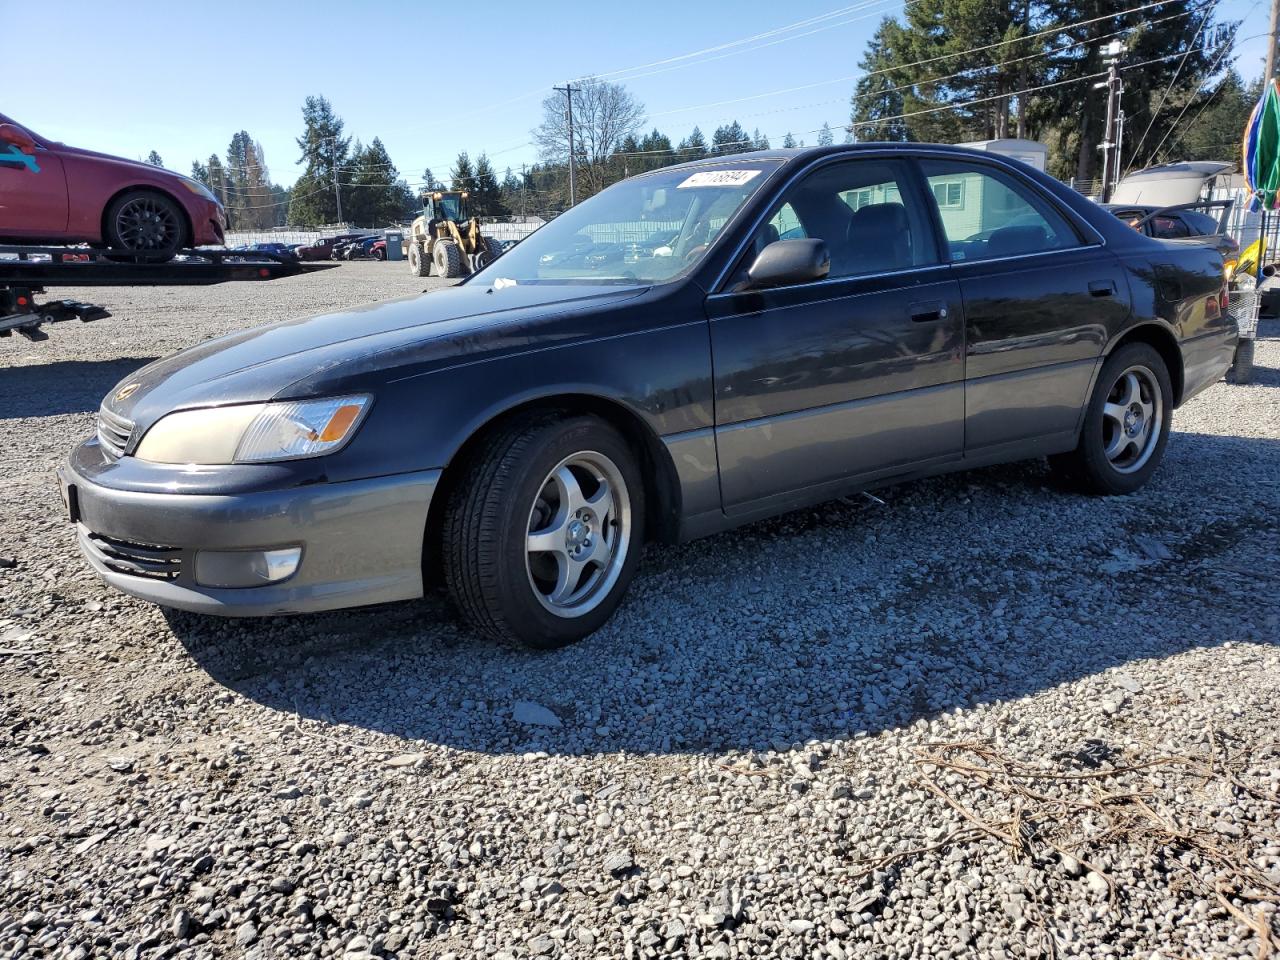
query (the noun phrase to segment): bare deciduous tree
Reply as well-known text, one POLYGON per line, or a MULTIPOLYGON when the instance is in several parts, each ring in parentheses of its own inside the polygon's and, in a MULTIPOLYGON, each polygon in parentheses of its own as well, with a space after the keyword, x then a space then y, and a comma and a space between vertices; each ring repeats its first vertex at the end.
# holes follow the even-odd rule
MULTIPOLYGON (((621 84, 588 78, 576 83, 573 95, 573 131, 580 197, 590 196, 606 186, 610 158, 620 147, 624 139, 638 133, 645 119, 644 106, 621 84)), ((569 149, 568 107, 566 93, 557 91, 543 101, 543 122, 532 134, 545 162, 567 162, 569 149)))

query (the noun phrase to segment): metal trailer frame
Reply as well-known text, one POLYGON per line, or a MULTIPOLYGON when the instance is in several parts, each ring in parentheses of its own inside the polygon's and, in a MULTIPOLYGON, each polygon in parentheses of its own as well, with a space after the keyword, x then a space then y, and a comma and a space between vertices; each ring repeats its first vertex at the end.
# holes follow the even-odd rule
POLYGON ((210 285, 233 281, 267 281, 332 268, 338 264, 307 262, 267 252, 193 249, 180 251, 171 261, 149 262, 106 250, 90 248, 0 245, 0 338, 17 333, 35 342, 48 339, 41 325, 75 319, 87 322, 111 316, 105 307, 68 299, 40 302, 35 299, 49 287, 210 285))

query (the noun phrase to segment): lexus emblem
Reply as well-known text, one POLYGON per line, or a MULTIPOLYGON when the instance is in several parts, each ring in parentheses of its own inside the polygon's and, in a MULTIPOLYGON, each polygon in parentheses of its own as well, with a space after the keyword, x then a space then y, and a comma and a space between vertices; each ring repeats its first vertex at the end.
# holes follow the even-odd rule
POLYGON ((117 391, 114 395, 113 400, 118 403, 127 399, 135 393, 141 384, 135 382, 126 385, 117 391))

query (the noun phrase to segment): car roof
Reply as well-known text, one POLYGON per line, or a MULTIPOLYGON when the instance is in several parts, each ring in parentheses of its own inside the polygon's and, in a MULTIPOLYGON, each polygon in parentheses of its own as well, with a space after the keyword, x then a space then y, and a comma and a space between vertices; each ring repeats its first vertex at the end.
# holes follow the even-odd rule
POLYGON ((853 144, 843 144, 821 147, 782 148, 751 151, 732 154, 717 154, 659 168, 652 172, 657 172, 745 161, 780 161, 786 163, 806 163, 811 160, 827 156, 856 156, 860 154, 882 154, 887 151, 908 154, 935 154, 952 155, 958 158, 976 158, 988 160, 1010 160, 1000 154, 953 145, 919 142, 871 141, 853 144))

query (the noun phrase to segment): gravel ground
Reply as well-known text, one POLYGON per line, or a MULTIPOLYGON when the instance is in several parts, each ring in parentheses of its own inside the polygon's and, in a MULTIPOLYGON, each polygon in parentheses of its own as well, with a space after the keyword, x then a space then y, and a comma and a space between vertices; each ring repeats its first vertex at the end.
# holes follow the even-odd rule
POLYGON ((368 263, 274 283, 194 289, 70 291, 110 306, 114 319, 52 326, 48 343, 0 340, 3 491, 0 568, 0 955, 66 957, 962 957, 1258 957, 1280 950, 1280 600, 1280 323, 1263 324, 1255 385, 1218 385, 1179 411, 1165 463, 1146 492, 1123 499, 1086 499, 1056 488, 1042 463, 1002 467, 883 490, 883 503, 855 497, 681 547, 649 550, 629 599, 607 628, 577 647, 543 655, 514 651, 466 635, 440 598, 362 611, 246 623, 170 613, 106 590, 87 570, 61 517, 52 470, 73 443, 90 432, 99 397, 132 367, 205 337, 263 321, 413 292, 430 285, 395 265, 368 263))

